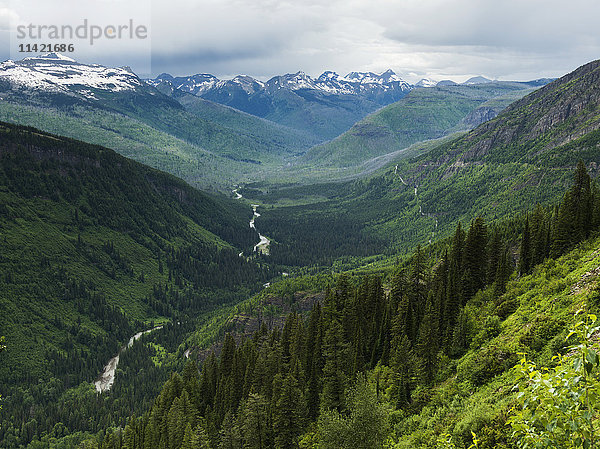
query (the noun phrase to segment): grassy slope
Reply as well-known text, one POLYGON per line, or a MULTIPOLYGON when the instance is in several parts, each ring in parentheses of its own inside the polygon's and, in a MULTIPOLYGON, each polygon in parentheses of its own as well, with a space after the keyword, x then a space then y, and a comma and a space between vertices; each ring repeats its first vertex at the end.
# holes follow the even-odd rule
MULTIPOLYGON (((510 432, 502 426, 514 398, 512 387, 517 383, 519 374, 513 368, 520 358, 519 353, 523 353, 540 365, 551 366, 553 355, 566 346, 565 339, 569 329, 576 323, 575 313, 583 307, 597 311, 600 264, 600 239, 596 238, 579 245, 576 249, 557 260, 549 260, 535 268, 532 274, 519 278, 515 274, 508 284, 506 293, 496 299, 491 289, 479 292, 465 307, 468 318, 468 337, 472 344, 466 354, 455 360, 445 359, 440 361, 443 365, 431 389, 420 389, 413 392, 414 406, 411 410, 394 412, 392 419, 395 449, 435 447, 436 438, 445 432, 453 435, 458 447, 468 447, 473 430, 482 438, 492 430, 506 437, 510 432), (486 319, 500 317, 498 334, 485 332, 486 319)), ((206 347, 218 347, 226 331, 240 337, 253 316, 273 316, 278 324, 285 311, 276 305, 290 295, 297 301, 332 284, 332 278, 326 275, 306 276, 284 280, 239 305, 221 309, 205 320, 199 328, 181 347, 200 351, 200 358, 207 354, 206 347)), ((391 377, 391 370, 378 367, 368 375, 380 385, 383 400, 389 400, 391 377)), ((390 272, 390 268, 368 272, 381 274, 390 272)))
POLYGON ((213 122, 242 134, 255 135, 258 142, 272 142, 272 147, 280 150, 273 152, 288 154, 286 153, 302 152, 316 142, 314 137, 310 137, 310 133, 304 133, 295 129, 283 126, 278 124, 220 104, 214 103, 194 95, 181 93, 175 97, 185 108, 189 112, 202 119, 213 122))
POLYGON ((577 249, 555 261, 551 260, 537 267, 531 275, 510 281, 506 293, 495 302, 488 299, 493 295, 481 291, 467 306, 471 328, 471 336, 477 341, 461 359, 450 362, 444 376, 427 395, 426 404, 418 414, 399 419, 395 428, 396 436, 400 441, 399 448, 429 447, 441 433, 448 432, 454 435, 458 441, 469 441, 471 430, 485 435, 484 426, 495 427, 502 432, 503 417, 509 410, 513 397, 512 387, 517 383, 518 375, 512 367, 519 361, 518 353, 527 353, 529 358, 542 365, 550 365, 552 356, 566 345, 564 341, 569 328, 575 324, 574 313, 587 304, 594 310, 597 306, 598 275, 600 264, 600 239, 580 245, 577 249), (501 322, 499 335, 486 337, 481 333, 485 319, 499 314, 503 316, 510 310, 515 310, 501 322))
POLYGON ((66 96, 59 96, 51 101, 21 92, 9 93, 0 103, 0 118, 9 122, 37 127, 43 130, 111 147, 122 154, 181 177, 197 186, 223 190, 249 177, 261 179, 270 170, 283 164, 286 159, 310 147, 316 142, 300 132, 202 100, 200 104, 191 104, 189 112, 176 102, 148 87, 132 93, 111 95, 101 91, 96 92, 97 100, 66 96))
POLYGON ((414 89, 403 99, 376 112, 354 125, 350 130, 331 142, 312 148, 303 159, 302 163, 338 167, 345 167, 357 165, 371 158, 403 149, 419 141, 438 138, 459 127, 460 121, 479 106, 492 99, 498 97, 493 106, 498 109, 499 104, 505 106, 529 92, 524 86, 516 83, 494 83, 472 86, 454 86, 425 89, 414 89))

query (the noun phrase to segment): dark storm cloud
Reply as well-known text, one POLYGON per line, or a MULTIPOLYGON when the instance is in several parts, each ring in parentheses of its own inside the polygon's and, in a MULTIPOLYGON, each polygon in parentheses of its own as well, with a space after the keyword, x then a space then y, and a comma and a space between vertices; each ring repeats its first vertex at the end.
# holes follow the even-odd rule
MULTIPOLYGON (((177 75, 207 72, 223 77, 243 73, 262 78, 302 70, 314 76, 329 69, 344 74, 353 70, 382 71, 390 67, 413 82, 422 77, 463 79, 478 74, 505 79, 525 79, 546 76, 558 76, 600 55, 600 35, 597 31, 597 19, 600 15, 600 3, 588 0, 430 0, 189 0, 96 0, 93 4, 102 4, 107 11, 122 11, 125 6, 142 18, 151 17, 151 35, 152 71, 154 75, 165 71, 177 75)), ((50 0, 44 4, 43 19, 51 22, 77 21, 89 0, 50 0)), ((106 64, 121 65, 129 57, 134 70, 137 50, 127 42, 120 42, 118 46, 99 47, 81 57, 106 64)), ((7 18, 40 10, 39 0, 17 0, 12 5, 38 4, 15 12, 10 3, 0 1, 0 29, 7 18)))

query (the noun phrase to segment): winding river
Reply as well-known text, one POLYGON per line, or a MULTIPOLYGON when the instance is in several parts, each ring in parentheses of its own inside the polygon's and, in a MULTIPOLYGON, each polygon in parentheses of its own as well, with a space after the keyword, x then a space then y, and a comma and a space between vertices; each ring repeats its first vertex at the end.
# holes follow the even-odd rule
POLYGON ((253 216, 250 222, 250 228, 254 229, 258 234, 260 241, 254 247, 253 251, 261 253, 267 255, 269 254, 269 250, 270 240, 266 237, 261 234, 256 230, 255 223, 256 218, 260 217, 260 215, 257 211, 258 205, 252 205, 253 209, 253 216))
POLYGON ((130 338, 128 343, 120 349, 117 355, 109 360, 99 378, 94 382, 97 392, 102 393, 110 390, 110 389, 114 383, 117 367, 119 362, 120 356, 125 350, 132 346, 134 342, 144 335, 164 327, 161 325, 148 330, 139 332, 130 338))
MULTIPOLYGON (((261 216, 257 211, 259 205, 254 204, 256 205, 252 205, 253 210, 253 214, 252 218, 249 223, 250 228, 251 228, 257 232, 259 238, 259 242, 253 247, 253 252, 257 252, 261 253, 265 255, 269 255, 269 250, 270 240, 258 232, 255 226, 255 219, 261 216)), ((237 197, 234 199, 242 199, 243 197, 239 192, 239 187, 237 187, 231 191, 237 197)), ((239 253, 239 257, 243 257, 243 252, 239 253)))

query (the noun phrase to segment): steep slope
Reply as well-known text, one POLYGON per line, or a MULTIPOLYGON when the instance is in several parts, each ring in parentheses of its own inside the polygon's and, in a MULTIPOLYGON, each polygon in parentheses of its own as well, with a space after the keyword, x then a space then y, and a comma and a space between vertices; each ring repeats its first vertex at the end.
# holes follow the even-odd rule
POLYGON ((402 420, 397 427, 398 448, 416 447, 425 442, 435 444, 442 434, 451 435, 456 443, 468 446, 472 440, 472 432, 476 432, 481 448, 516 447, 506 419, 516 411, 510 409, 516 405, 516 392, 514 388, 522 379, 518 370, 513 368, 524 355, 539 366, 546 367, 555 366, 554 356, 558 353, 565 354, 568 346, 577 340, 568 338, 569 331, 586 318, 582 310, 596 314, 598 310, 598 274, 600 270, 600 241, 596 239, 586 242, 568 254, 556 260, 551 259, 538 266, 531 275, 514 278, 508 283, 506 293, 495 299, 489 289, 479 294, 465 306, 464 317, 468 332, 469 347, 464 355, 448 363, 442 375, 443 382, 436 382, 417 406, 414 415, 402 420))
MULTIPOLYGON (((167 381, 148 414, 130 420, 125 430, 112 435, 130 441, 133 449, 188 439, 193 431, 214 446, 231 444, 236 447, 264 440, 264 447, 277 447, 283 439, 288 447, 354 447, 367 428, 380 442, 365 447, 383 447, 383 442, 398 448, 431 447, 468 447, 475 431, 481 448, 515 448, 506 419, 516 398, 517 369, 512 369, 524 355, 542 366, 554 365, 556 353, 570 357, 568 333, 582 318, 575 316, 580 310, 598 312, 598 277, 600 272, 599 203, 596 191, 593 226, 586 226, 596 238, 571 242, 574 251, 553 259, 543 255, 540 264, 514 275, 514 253, 522 239, 509 220, 492 229, 477 219, 465 233, 459 226, 453 238, 416 250, 411 258, 390 267, 385 285, 377 274, 342 273, 334 283, 328 276, 288 279, 232 310, 226 323, 222 315, 221 330, 233 331, 225 336, 216 329, 220 322, 211 322, 195 340, 202 348, 191 353, 202 362, 201 373, 193 363, 167 381), (371 384, 371 393, 360 401, 354 399, 360 384, 371 384), (184 431, 177 418, 180 407, 188 412, 188 430, 184 431), (441 445, 439 438, 452 438, 456 445, 441 445), (279 314, 290 308, 294 311, 283 321, 279 314), (220 341, 206 351, 206 344, 216 337, 220 341), (322 294, 301 294, 314 287, 322 294), (469 281, 478 279, 479 286, 473 289, 469 281)), ((540 230, 558 219, 549 207, 539 217, 540 230)), ((590 181, 588 176, 579 171, 571 193, 590 181)), ((560 233, 552 232, 552 247, 560 233)), ((578 401, 578 393, 566 400, 578 401)), ((577 207, 591 208, 582 201, 577 207)))
MULTIPOLYGON (((327 255, 326 260, 342 255, 328 245, 334 242, 367 241, 374 245, 370 251, 385 251, 389 246, 402 249, 425 243, 436 235, 447 235, 458 221, 469 222, 477 213, 489 220, 505 217, 525 207, 554 200, 569 184, 571 171, 579 159, 583 160, 594 178, 598 175, 600 133, 599 84, 600 62, 595 61, 521 99, 492 120, 459 138, 445 143, 414 159, 402 160, 370 178, 337 186, 331 185, 298 188, 298 192, 324 192, 321 203, 267 209, 262 218, 265 232, 282 245, 272 245, 272 256, 288 263, 302 263, 297 255, 305 250, 304 259, 313 262, 319 259, 318 254, 327 255), (323 241, 320 230, 338 230, 323 241)), ((294 189, 266 194, 257 189, 243 193, 247 197, 273 203, 295 195, 294 189)))
POLYGON ((126 155, 183 177, 196 185, 226 188, 231 185, 227 177, 235 173, 248 174, 263 170, 261 164, 282 165, 286 158, 311 146, 315 141, 301 134, 244 114, 233 116, 228 112, 201 115, 187 112, 180 103, 145 83, 128 69, 113 69, 97 65, 81 64, 67 58, 56 58, 51 55, 0 63, 0 109, 4 120, 38 127, 47 131, 85 140, 91 143, 107 145, 126 155), (222 176, 215 176, 217 170, 222 176))
POLYGON ((254 116, 231 107, 222 105, 179 90, 172 92, 173 97, 190 113, 204 120, 217 123, 240 134, 254 135, 259 140, 263 140, 272 143, 275 154, 288 154, 295 156, 293 152, 302 153, 310 146, 317 143, 317 139, 308 132, 303 132, 293 128, 281 125, 271 121, 254 116))
MULTIPOLYGON (((115 405, 102 401, 86 402, 76 416, 69 415, 72 405, 60 411, 55 406, 67 389, 81 385, 81 391, 70 393, 70 398, 77 402, 80 393, 87 395, 103 366, 135 332, 151 327, 151 321, 181 323, 162 337, 189 330, 187 316, 197 316, 217 305, 238 301, 260 288, 270 275, 268 267, 238 256, 241 251, 251 252, 257 241, 256 233, 247 226, 253 211, 243 203, 202 193, 176 178, 127 159, 108 149, 18 126, 0 123, 0 297, 0 327, 10 345, 0 367, 0 388, 4 400, 2 429, 13 429, 25 411, 30 409, 38 424, 24 439, 50 431, 57 422, 64 422, 71 430, 96 428, 104 417, 99 408, 107 406, 126 417, 133 408, 144 407, 169 366, 152 368, 143 388, 133 389, 134 378, 121 385, 110 401, 116 401, 115 405), (51 390, 38 383, 38 379, 45 379, 51 390), (93 419, 78 420, 82 416, 97 416, 93 419)), ((139 363, 152 363, 148 356, 139 363)))
POLYGON ((530 92, 532 88, 524 84, 498 82, 468 86, 455 86, 414 89, 404 98, 376 112, 357 123, 348 131, 331 142, 310 149, 298 164, 316 164, 323 167, 343 167, 354 166, 374 157, 400 150, 420 141, 439 138, 453 131, 475 126, 495 116, 499 110, 530 92), (484 110, 476 111, 488 101, 497 98, 493 107, 488 107, 484 110))

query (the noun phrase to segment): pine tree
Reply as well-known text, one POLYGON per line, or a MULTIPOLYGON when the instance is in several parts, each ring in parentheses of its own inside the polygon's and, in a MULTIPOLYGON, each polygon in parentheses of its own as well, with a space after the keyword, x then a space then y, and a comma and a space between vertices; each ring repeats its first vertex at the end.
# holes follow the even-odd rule
POLYGON ((306 405, 297 381, 293 375, 287 375, 283 381, 282 386, 275 404, 274 417, 275 439, 275 446, 277 449, 298 448, 298 438, 303 427, 306 414, 306 405))
POLYGON ((438 343, 439 339, 437 326, 438 318, 435 313, 433 302, 434 302, 433 292, 430 292, 426 307, 425 313, 421 322, 416 348, 416 353, 419 363, 419 375, 423 384, 428 385, 433 381, 434 375, 437 367, 436 365, 438 350, 438 343))
POLYGON ((344 406, 345 372, 347 372, 346 353, 347 349, 343 337, 342 327, 335 318, 329 325, 325 333, 323 353, 324 359, 324 363, 322 379, 322 392, 320 401, 322 409, 334 409, 339 411, 343 410, 344 406))
POLYGON ((445 334, 443 337, 444 347, 447 351, 451 345, 454 328, 462 301, 462 294, 461 283, 463 272, 462 261, 463 263, 463 253, 465 234, 459 221, 452 242, 451 248, 448 260, 448 277, 446 285, 446 296, 443 308, 443 314, 446 322, 445 329, 445 334))
POLYGON ((563 254, 573 246, 574 242, 576 216, 572 192, 569 191, 565 194, 559 207, 554 227, 554 231, 552 236, 551 251, 551 257, 556 258, 563 254))
POLYGON ((395 401, 398 408, 402 408, 411 402, 411 375, 413 368, 413 353, 411 349, 411 344, 407 336, 402 332, 395 334, 392 343, 392 347, 390 365, 393 370, 392 389, 391 396, 395 401))
POLYGON ((193 437, 193 432, 190 424, 188 423, 185 429, 184 436, 181 444, 180 449, 196 449, 193 445, 192 441, 193 437))
POLYGON ((268 402, 260 395, 251 392, 242 411, 242 428, 244 440, 244 447, 250 449, 263 449, 267 448, 269 443, 268 438, 268 402))
POLYGON ((510 258, 509 249, 505 248, 501 253, 501 257, 499 261, 495 278, 494 287, 494 292, 495 296, 501 296, 505 291, 506 285, 508 281, 513 270, 513 267, 510 258))
POLYGON ((528 274, 532 268, 532 249, 531 234, 529 224, 529 217, 526 218, 523 231, 522 236, 520 248, 519 263, 519 274, 522 275, 528 274))
POLYGON ((199 424, 194 431, 192 436, 191 443, 192 449, 210 449, 211 447, 210 440, 205 428, 203 424, 199 424))
POLYGON ((320 406, 320 384, 322 373, 322 337, 323 339, 321 308, 319 302, 312 308, 308 327, 306 371, 308 376, 307 383, 307 403, 309 420, 316 420, 320 406))
POLYGON ((576 166, 574 185, 572 189, 572 194, 574 202, 576 219, 575 226, 575 242, 581 241, 589 236, 591 229, 593 214, 593 210, 591 186, 591 180, 584 162, 580 160, 576 166))
MULTIPOLYGON (((418 245, 411 259, 410 268, 410 278, 408 296, 410 305, 415 315, 415 322, 418 323, 423 315, 426 299, 426 293, 427 289, 426 280, 426 275, 425 256, 420 245, 418 245)), ((412 338, 416 338, 415 334, 412 338)))
POLYGON ((219 435, 219 449, 240 449, 242 446, 242 440, 239 423, 231 411, 228 411, 224 418, 219 435))
POLYGON ((472 221, 464 243, 463 259, 462 292, 462 304, 467 301, 479 290, 485 286, 487 274, 486 271, 487 255, 486 257, 487 235, 487 227, 482 217, 478 217, 472 221))
POLYGON ((532 240, 532 265, 534 266, 543 262, 549 255, 549 222, 544 211, 538 203, 532 215, 530 223, 532 240))
POLYGON ((468 314, 463 307, 460 311, 454 331, 452 341, 452 354, 455 356, 459 356, 463 354, 468 349, 470 342, 471 327, 471 323, 468 314))

